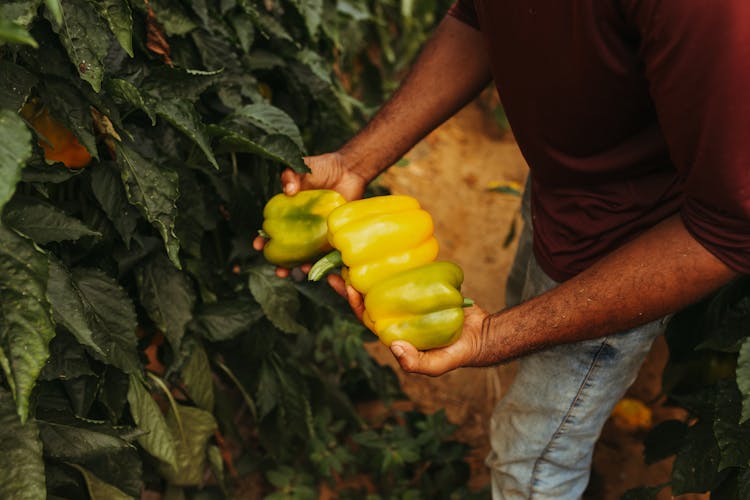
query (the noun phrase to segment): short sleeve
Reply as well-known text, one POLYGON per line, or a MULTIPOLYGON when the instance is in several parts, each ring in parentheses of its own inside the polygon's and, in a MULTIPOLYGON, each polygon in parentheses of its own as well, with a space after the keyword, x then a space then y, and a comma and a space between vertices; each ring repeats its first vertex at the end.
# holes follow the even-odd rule
POLYGON ((701 244, 731 268, 743 274, 750 274, 750 2, 746 0, 726 0, 718 2, 694 0, 645 0, 622 3, 633 3, 629 13, 640 34, 645 73, 670 155, 684 183, 684 200, 681 215, 688 230, 701 244))
POLYGON ((475 28, 479 29, 479 22, 473 1, 467 0, 457 0, 450 8, 447 14, 475 28))

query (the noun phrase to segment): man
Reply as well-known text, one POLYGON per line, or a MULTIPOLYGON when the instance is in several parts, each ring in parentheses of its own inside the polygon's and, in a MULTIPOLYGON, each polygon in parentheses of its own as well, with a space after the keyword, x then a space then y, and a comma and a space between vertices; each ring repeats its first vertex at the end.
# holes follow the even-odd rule
MULTIPOLYGON (((493 415, 491 466, 494 498, 578 499, 587 485, 593 446, 611 409, 632 382, 655 337, 662 332, 668 315, 702 298, 739 274, 750 273, 750 54, 750 3, 745 0, 476 0, 458 0, 437 29, 400 88, 371 122, 337 152, 305 159, 311 174, 282 173, 285 193, 312 188, 334 188, 350 199, 361 197, 366 184, 410 149, 416 142, 468 102, 493 79, 519 145, 530 166, 530 216, 526 223, 534 238, 523 237, 511 277, 523 276, 522 303, 490 315, 477 306, 467 310, 462 338, 449 347, 420 353, 405 342, 394 342, 391 349, 404 371, 436 376, 461 366, 486 366, 521 357, 516 381, 493 415)), ((361 297, 334 279, 333 284, 361 315, 361 297)))

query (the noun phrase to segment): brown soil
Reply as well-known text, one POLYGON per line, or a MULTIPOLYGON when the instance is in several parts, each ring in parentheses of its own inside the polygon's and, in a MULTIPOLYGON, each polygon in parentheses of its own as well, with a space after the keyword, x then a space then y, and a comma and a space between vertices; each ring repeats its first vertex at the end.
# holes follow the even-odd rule
MULTIPOLYGON (((519 197, 487 190, 489 183, 507 181, 523 183, 528 168, 511 134, 501 131, 491 116, 497 103, 491 93, 486 93, 422 141, 406 155, 403 167, 394 166, 379 181, 394 192, 415 196, 434 217, 436 236, 441 245, 440 258, 451 260, 461 265, 465 273, 463 292, 487 310, 496 311, 504 306, 504 284, 515 249, 515 241, 505 248, 504 243, 514 223, 519 228, 521 223, 518 213, 519 197)), ((489 484, 489 473, 482 461, 489 450, 487 430, 492 410, 513 379, 516 364, 480 369, 460 369, 437 378, 405 374, 400 370, 387 349, 378 342, 367 346, 372 355, 382 363, 392 365, 399 375, 404 390, 421 410, 430 413, 444 408, 450 421, 460 425, 455 437, 471 445, 472 451, 468 459, 472 468, 470 487, 476 492, 489 484)), ((668 481, 671 464, 665 461, 646 467, 642 457, 642 433, 631 433, 617 428, 609 421, 595 450, 592 479, 586 499, 617 499, 629 488, 644 485, 657 485, 668 481)), ((646 402, 653 410, 655 423, 678 416, 677 410, 663 407, 659 398, 661 370, 668 354, 661 338, 656 344, 628 395, 646 402)), ((666 488, 658 498, 672 498, 666 488)), ((702 498, 698 496, 685 496, 680 498, 702 498)))

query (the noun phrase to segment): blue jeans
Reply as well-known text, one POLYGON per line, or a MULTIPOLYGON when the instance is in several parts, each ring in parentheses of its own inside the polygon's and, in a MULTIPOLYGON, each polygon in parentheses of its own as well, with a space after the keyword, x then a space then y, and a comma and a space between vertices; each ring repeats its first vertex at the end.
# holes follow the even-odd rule
MULTIPOLYGON (((664 318, 629 331, 592 340, 557 346, 526 356, 519 360, 519 368, 512 386, 496 407, 491 420, 490 435, 492 449, 486 461, 491 470, 493 499, 551 499, 560 500, 580 498, 588 483, 594 445, 614 406, 632 383, 655 338, 663 332, 667 322, 664 318)), ((508 300, 510 306, 540 294, 558 284, 540 269, 531 252, 531 224, 527 219, 519 244, 519 250, 508 280, 508 300)))

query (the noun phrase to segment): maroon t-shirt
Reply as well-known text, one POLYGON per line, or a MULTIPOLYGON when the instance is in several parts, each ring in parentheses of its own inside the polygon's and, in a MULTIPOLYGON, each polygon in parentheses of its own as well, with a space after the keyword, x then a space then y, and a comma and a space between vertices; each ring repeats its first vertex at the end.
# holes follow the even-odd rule
POLYGON ((520 149, 531 167, 534 250, 539 264, 552 278, 561 281, 581 272, 601 257, 672 214, 679 212, 692 236, 735 271, 750 275, 750 0, 458 0, 449 13, 482 32, 490 55, 492 74, 520 149))

